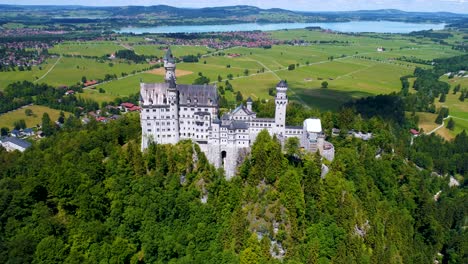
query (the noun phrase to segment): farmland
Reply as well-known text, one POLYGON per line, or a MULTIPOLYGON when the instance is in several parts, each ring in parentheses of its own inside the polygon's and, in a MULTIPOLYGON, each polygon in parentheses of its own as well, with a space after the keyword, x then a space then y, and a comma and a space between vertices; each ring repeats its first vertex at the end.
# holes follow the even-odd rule
POLYGON ((95 56, 99 57, 111 54, 117 51, 125 48, 119 45, 109 41, 103 41, 99 42, 95 41, 89 41, 87 42, 64 42, 54 46, 53 48, 49 50, 50 53, 54 53, 62 55, 67 54, 67 55, 82 56, 95 56))
MULTIPOLYGON (((269 33, 276 39, 309 41, 302 45, 274 45, 270 48, 257 48, 235 47, 217 51, 203 46, 171 45, 174 56, 180 58, 187 55, 201 55, 197 63, 178 63, 177 68, 180 72, 177 79, 178 83, 192 83, 201 74, 209 78, 211 83, 223 86, 225 81, 229 80, 235 92, 240 91, 244 98, 251 97, 255 100, 260 99, 273 99, 269 92, 281 78, 288 81, 290 99, 312 108, 335 111, 344 103, 350 100, 366 96, 396 92, 401 90, 400 76, 412 74, 416 67, 430 68, 432 66, 400 60, 402 58, 429 61, 433 59, 455 56, 463 53, 446 46, 436 44, 429 39, 396 34, 373 34, 353 35, 304 30, 281 30, 269 33), (328 84, 328 88, 320 88, 325 80, 328 84), (378 52, 377 47, 385 47, 385 52, 378 52), (292 64, 295 69, 288 69, 292 64), (218 77, 222 80, 219 84, 218 77)), ((132 71, 140 71, 149 67, 147 63, 137 64, 120 60, 98 60, 79 56, 94 56, 101 57, 122 49, 131 49, 140 55, 163 57, 165 46, 148 44, 141 36, 130 36, 110 41, 64 42, 53 47, 49 52, 63 55, 59 58, 52 58, 40 67, 33 67, 32 71, 0 73, 0 90, 5 88, 8 83, 21 80, 37 80, 55 86, 79 84, 83 75, 89 79, 103 79, 106 74, 116 75, 119 79, 100 84, 79 95, 84 98, 92 99, 100 103, 111 101, 118 97, 127 96, 138 92, 140 82, 160 82, 164 80, 160 70, 152 73, 143 72, 132 75, 132 71), (122 77, 123 72, 131 75, 122 77)), ((468 127, 468 111, 466 103, 458 101, 458 95, 449 94, 444 105, 450 108, 450 115, 460 118, 454 132, 449 131, 452 135, 468 127)), ((464 88, 468 85, 465 78, 449 80, 442 78, 453 86, 460 82, 464 88)), ((228 92, 224 95, 233 108, 236 104, 234 95, 228 92)), ((456 35, 447 41, 461 38, 456 35)), ((429 122, 430 118, 425 116, 424 122, 429 122)))

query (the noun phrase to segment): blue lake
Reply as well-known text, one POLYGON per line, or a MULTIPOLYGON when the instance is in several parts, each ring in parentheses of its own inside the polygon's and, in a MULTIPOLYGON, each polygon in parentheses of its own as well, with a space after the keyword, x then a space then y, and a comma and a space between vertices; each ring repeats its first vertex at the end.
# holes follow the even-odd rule
POLYGON ((168 26, 146 27, 130 27, 122 28, 116 32, 125 33, 133 33, 137 34, 148 33, 192 33, 215 32, 248 31, 253 31, 257 30, 264 31, 268 31, 286 29, 298 29, 308 27, 319 27, 331 30, 350 33, 353 32, 358 33, 365 32, 388 33, 408 33, 414 31, 428 30, 430 29, 439 30, 444 28, 445 24, 406 23, 402 22, 377 21, 354 21, 350 22, 342 22, 336 23, 332 22, 320 23, 284 23, 264 24, 248 23, 224 25, 188 25, 168 26))

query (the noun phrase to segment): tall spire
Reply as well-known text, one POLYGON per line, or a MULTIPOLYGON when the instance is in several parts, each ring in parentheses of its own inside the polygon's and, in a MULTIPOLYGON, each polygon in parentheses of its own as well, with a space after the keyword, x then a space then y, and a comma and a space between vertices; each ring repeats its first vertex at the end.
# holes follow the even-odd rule
POLYGON ((174 59, 172 52, 170 48, 169 46, 164 57, 164 59, 166 62, 173 63, 175 62, 174 59))
POLYGON ((175 71, 176 67, 176 63, 173 55, 170 48, 168 48, 164 57, 164 66, 166 71, 165 80, 166 82, 170 82, 171 80, 172 79, 176 79, 175 71))

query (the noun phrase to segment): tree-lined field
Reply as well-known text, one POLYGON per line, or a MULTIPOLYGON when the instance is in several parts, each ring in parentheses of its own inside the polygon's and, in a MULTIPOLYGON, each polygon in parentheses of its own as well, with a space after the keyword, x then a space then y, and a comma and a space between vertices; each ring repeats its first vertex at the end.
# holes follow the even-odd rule
MULTIPOLYGON (((14 129, 14 122, 22 119, 26 122, 26 127, 35 127, 36 125, 40 125, 42 121, 42 117, 44 113, 48 113, 52 121, 56 121, 59 117, 61 111, 44 106, 36 105, 32 105, 28 106, 0 115, 0 127, 6 127, 10 129, 14 129), (25 111, 28 109, 32 111, 32 115, 26 115, 25 111)), ((65 113, 66 117, 71 114, 65 113)))
POLYGON ((54 57, 49 59, 44 63, 39 66, 34 66, 31 71, 18 71, 0 72, 0 92, 4 89, 11 83, 25 80, 30 81, 34 81, 39 78, 40 78, 50 70, 58 59, 54 57))

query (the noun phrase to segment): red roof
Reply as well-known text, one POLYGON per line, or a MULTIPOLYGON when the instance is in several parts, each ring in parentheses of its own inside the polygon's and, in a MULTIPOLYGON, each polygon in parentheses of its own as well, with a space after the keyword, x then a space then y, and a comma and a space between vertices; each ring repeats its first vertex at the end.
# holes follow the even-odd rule
POLYGON ((130 108, 129 107, 128 111, 139 111, 141 108, 138 106, 134 106, 130 108))
POLYGON ((65 93, 69 94, 73 94, 76 92, 73 90, 69 90, 65 93))
POLYGON ((100 117, 96 118, 96 120, 102 122, 102 121, 106 121, 106 118, 104 117, 100 117))
POLYGON ((410 132, 414 135, 419 135, 419 132, 418 131, 414 129, 410 129, 410 132))
POLYGON ((95 80, 90 80, 92 81, 88 81, 84 83, 84 86, 88 86, 92 85, 97 84, 97 81, 95 80))
POLYGON ((126 108, 131 108, 135 106, 133 103, 125 102, 120 105, 126 108))

